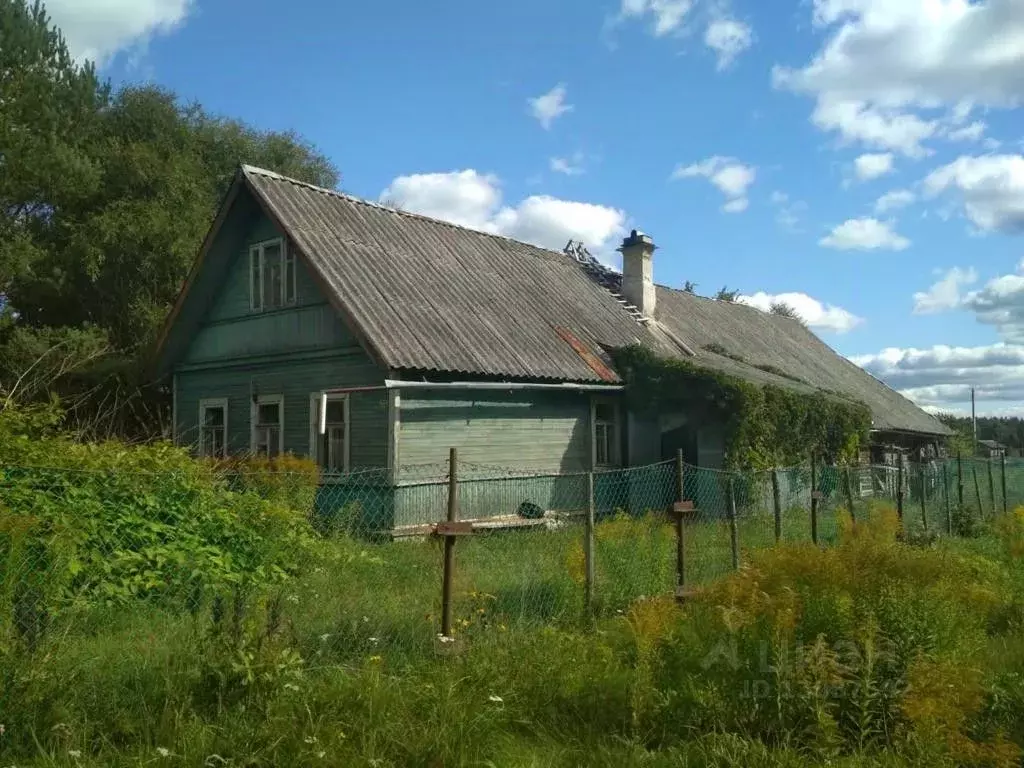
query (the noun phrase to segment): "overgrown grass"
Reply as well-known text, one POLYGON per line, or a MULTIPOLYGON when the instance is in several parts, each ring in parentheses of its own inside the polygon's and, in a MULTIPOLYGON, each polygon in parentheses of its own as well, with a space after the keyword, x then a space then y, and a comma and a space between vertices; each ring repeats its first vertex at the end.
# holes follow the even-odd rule
MULTIPOLYGON (((654 518, 603 522, 597 530, 598 616, 592 627, 583 616, 578 528, 498 534, 459 543, 455 644, 437 644, 441 551, 431 542, 375 545, 344 538, 319 542, 303 573, 283 586, 238 601, 207 604, 194 615, 152 602, 114 608, 91 606, 33 650, 9 648, 0 665, 0 763, 21 765, 670 766, 889 766, 1018 765, 1024 733, 1024 510, 968 539, 945 539, 925 545, 901 541, 893 509, 875 508, 852 528, 846 515, 833 513, 828 548, 808 544, 804 513, 786 518, 786 533, 802 540, 744 551, 744 568, 730 574, 728 540, 717 523, 690 526, 687 555, 700 591, 682 608, 669 598, 674 574, 672 528, 654 518)), ((746 520, 740 526, 740 541, 772 543, 772 521, 746 520)))

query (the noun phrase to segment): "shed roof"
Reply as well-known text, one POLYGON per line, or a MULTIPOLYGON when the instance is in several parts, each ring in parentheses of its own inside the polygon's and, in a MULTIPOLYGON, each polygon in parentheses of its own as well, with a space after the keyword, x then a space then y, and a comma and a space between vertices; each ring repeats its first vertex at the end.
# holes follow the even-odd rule
POLYGON ((247 187, 300 251, 335 304, 382 365, 392 370, 516 379, 585 382, 618 382, 605 349, 640 343, 662 354, 763 384, 772 384, 808 392, 819 390, 864 402, 872 411, 874 428, 947 435, 947 427, 823 343, 797 321, 765 314, 751 307, 712 300, 658 286, 656 322, 644 321, 616 294, 621 276, 596 262, 372 203, 244 165, 234 183, 247 187))

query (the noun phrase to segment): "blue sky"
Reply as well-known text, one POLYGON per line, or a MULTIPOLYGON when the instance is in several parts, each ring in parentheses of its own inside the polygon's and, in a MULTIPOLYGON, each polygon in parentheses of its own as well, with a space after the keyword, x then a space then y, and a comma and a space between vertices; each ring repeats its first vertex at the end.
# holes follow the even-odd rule
POLYGON ((340 167, 344 191, 557 248, 574 236, 611 263, 622 234, 636 226, 656 239, 656 281, 675 286, 692 279, 702 294, 738 287, 754 304, 783 293, 827 342, 929 408, 962 409, 975 385, 983 413, 1024 413, 1024 138, 1024 6, 1020 0, 612 0, 417 3, 405 0, 372 4, 307 0, 233 2, 226 0, 51 0, 48 7, 78 55, 96 58, 114 82, 152 80, 219 112, 267 129, 294 129, 315 143, 340 167))

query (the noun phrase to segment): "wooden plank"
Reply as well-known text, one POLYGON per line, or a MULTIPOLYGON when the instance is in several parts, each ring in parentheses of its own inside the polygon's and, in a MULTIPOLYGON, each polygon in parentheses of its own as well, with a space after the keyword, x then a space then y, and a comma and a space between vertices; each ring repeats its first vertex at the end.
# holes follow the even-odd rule
POLYGON ((474 534, 474 526, 473 522, 463 521, 449 522, 446 521, 435 524, 434 528, 434 535, 445 537, 454 536, 466 536, 474 534))

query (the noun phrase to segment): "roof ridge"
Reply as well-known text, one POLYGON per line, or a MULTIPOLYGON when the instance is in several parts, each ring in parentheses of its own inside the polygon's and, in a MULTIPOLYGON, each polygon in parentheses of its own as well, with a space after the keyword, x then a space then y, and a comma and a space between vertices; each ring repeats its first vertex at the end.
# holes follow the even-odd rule
POLYGON ((244 173, 263 176, 309 189, 313 191, 401 216, 417 219, 450 228, 477 234, 527 247, 549 255, 565 257, 565 253, 514 238, 462 225, 427 215, 400 209, 343 192, 323 187, 280 174, 276 172, 243 163, 240 167, 244 173))

